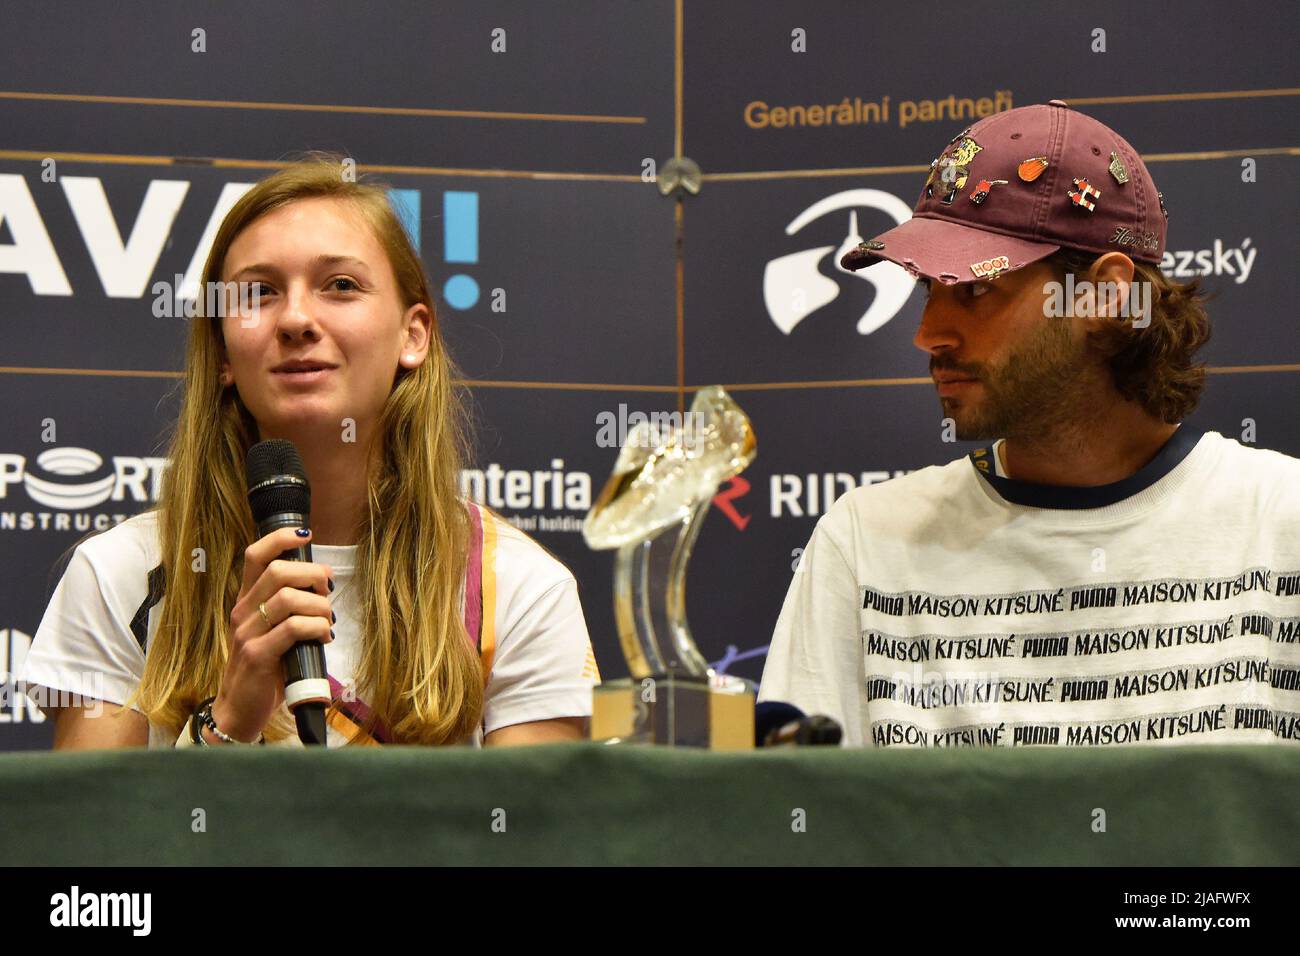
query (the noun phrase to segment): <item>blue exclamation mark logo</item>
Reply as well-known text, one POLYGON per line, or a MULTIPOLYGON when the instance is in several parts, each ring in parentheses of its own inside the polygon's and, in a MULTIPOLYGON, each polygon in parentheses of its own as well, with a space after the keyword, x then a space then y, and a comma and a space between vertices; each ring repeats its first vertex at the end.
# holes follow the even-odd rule
POLYGON ((416 189, 403 189, 393 188, 388 190, 389 201, 405 229, 416 252, 419 253, 421 249, 421 191, 416 189))
MULTIPOLYGON (((473 264, 478 262, 478 221, 479 197, 477 192, 449 192, 444 193, 443 211, 444 229, 444 258, 447 263, 473 264)), ((447 302, 454 308, 462 310, 471 308, 478 301, 480 294, 479 284, 470 276, 465 274, 456 274, 447 279, 444 285, 443 294, 447 302)))

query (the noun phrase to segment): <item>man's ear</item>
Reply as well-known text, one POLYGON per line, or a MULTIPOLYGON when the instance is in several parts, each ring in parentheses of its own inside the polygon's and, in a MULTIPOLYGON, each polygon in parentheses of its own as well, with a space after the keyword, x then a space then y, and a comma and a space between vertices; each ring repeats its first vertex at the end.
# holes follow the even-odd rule
POLYGON ((1133 261, 1125 253, 1111 252, 1100 256, 1090 268, 1088 276, 1093 288, 1095 316, 1116 319, 1127 315, 1135 268, 1133 261))

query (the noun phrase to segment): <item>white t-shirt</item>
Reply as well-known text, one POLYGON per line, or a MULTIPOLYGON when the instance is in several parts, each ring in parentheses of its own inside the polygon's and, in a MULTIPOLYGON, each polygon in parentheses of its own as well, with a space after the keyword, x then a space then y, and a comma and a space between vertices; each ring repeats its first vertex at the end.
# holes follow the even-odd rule
MULTIPOLYGON (((503 726, 552 718, 591 715, 591 688, 599 681, 575 579, 563 565, 513 526, 478 508, 481 519, 496 529, 493 567, 495 588, 494 655, 486 689, 483 722, 469 743, 480 744, 484 736, 503 726)), ((18 688, 31 687, 35 699, 58 700, 50 691, 94 697, 117 705, 125 702, 144 674, 145 652, 131 624, 147 601, 149 571, 159 564, 158 512, 149 510, 79 544, 50 601, 19 674, 18 688)), ((312 545, 312 561, 333 567, 336 589, 330 596, 337 619, 335 640, 324 645, 328 673, 346 686, 352 681, 360 650, 359 610, 354 584, 355 546, 312 545)), ((152 647, 166 595, 148 611, 146 647, 152 647)), ((174 746, 177 735, 151 723, 149 747, 174 746)), ((331 725, 328 746, 342 746, 347 739, 331 725)), ((302 746, 295 736, 281 743, 302 746)))
POLYGON ((1199 433, 1183 425, 1148 465, 1126 480, 1094 489, 1041 485, 989 474, 990 449, 845 494, 819 521, 792 581, 772 639, 758 699, 782 701, 841 721, 848 746, 1277 742, 1300 743, 1300 459, 1244 446, 1215 432, 1199 433))

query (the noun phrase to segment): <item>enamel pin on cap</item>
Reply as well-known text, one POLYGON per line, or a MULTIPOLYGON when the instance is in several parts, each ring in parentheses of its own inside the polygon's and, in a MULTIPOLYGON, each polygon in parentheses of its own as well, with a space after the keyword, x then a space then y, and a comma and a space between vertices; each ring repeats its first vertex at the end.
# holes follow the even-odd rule
POLYGON ((1019 163, 1017 171, 1018 177, 1025 182, 1032 182, 1038 179, 1049 164, 1045 156, 1027 158, 1019 163))
POLYGON ((1155 184, 1139 150, 1117 132, 1060 100, 993 113, 953 135, 920 179, 924 179, 910 217, 877 235, 855 236, 855 245, 841 256, 840 266, 850 272, 883 261, 893 262, 914 277, 950 285, 991 279, 1040 261, 1062 248, 1103 253, 1119 250, 1136 260, 1160 264, 1165 251, 1167 223, 1155 184), (969 200, 956 201, 959 192, 969 200))
POLYGON ((1127 171, 1117 152, 1112 149, 1110 157, 1109 171, 1118 184, 1122 185, 1128 183, 1129 179, 1127 171))
POLYGON ((982 179, 976 186, 970 195, 971 201, 976 204, 980 204, 988 197, 989 193, 994 185, 1008 184, 1008 180, 992 180, 982 179))
POLYGON ((1090 185, 1087 179, 1077 178, 1072 181, 1076 189, 1069 192, 1069 197, 1076 207, 1085 209, 1090 212, 1094 211, 1096 207, 1096 202, 1101 196, 1100 190, 1090 185))
POLYGON ((971 271, 978 278, 994 278, 1002 272, 1010 269, 1010 260, 1008 256, 1002 255, 979 262, 970 264, 971 271))
POLYGON ((984 149, 975 140, 964 134, 958 136, 931 165, 930 174, 925 185, 926 196, 930 198, 936 185, 944 190, 940 201, 945 205, 951 205, 955 197, 965 186, 969 173, 969 168, 976 155, 984 149))

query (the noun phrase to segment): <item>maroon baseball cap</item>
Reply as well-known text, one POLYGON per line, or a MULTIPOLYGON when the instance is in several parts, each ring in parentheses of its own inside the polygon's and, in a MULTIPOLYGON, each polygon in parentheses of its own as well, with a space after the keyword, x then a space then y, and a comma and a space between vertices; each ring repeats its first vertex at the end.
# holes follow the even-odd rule
POLYGON ((910 274, 950 284, 986 279, 1038 261, 1064 246, 1095 252, 1121 251, 1133 259, 1159 263, 1165 250, 1167 211, 1147 168, 1131 145, 1107 126, 1055 99, 1047 104, 1017 108, 982 119, 959 133, 933 163, 910 220, 865 242, 843 256, 841 266, 853 271, 886 259, 906 268, 910 274))

